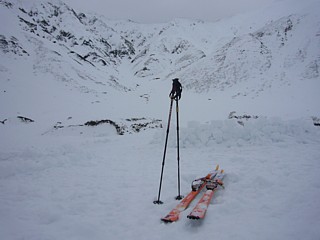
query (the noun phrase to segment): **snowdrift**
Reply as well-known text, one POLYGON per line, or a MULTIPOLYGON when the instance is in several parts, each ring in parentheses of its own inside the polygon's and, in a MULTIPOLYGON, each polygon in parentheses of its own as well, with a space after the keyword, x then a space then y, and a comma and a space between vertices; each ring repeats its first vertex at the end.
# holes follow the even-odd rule
MULTIPOLYGON (((198 121, 193 121, 188 123, 187 127, 180 128, 180 146, 184 148, 201 147, 218 147, 221 145, 230 147, 235 146, 251 145, 258 146, 274 144, 279 144, 287 142, 294 142, 300 144, 315 143, 319 143, 320 129, 316 122, 309 118, 290 120, 284 120, 277 118, 258 117, 258 118, 243 119, 213 120, 206 123, 202 123, 198 121)), ((174 147, 176 142, 176 134, 175 126, 171 126, 170 139, 172 139, 169 143, 171 147, 174 147)), ((158 143, 164 141, 164 134, 159 139, 159 134, 156 133, 153 141, 158 143)))

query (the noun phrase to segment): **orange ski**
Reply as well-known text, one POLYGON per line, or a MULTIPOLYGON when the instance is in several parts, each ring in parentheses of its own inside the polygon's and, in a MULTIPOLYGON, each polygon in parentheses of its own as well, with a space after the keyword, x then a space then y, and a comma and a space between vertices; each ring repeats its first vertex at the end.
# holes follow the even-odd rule
POLYGON ((209 181, 215 177, 218 171, 219 165, 217 165, 216 169, 212 172, 207 175, 206 177, 198 179, 194 181, 193 182, 192 187, 192 191, 184 198, 182 200, 177 206, 168 213, 165 217, 160 219, 164 222, 174 222, 178 220, 179 220, 180 213, 186 209, 193 200, 206 185, 208 180, 209 181), (196 183, 195 185, 194 183, 195 181, 196 183))
POLYGON ((207 190, 201 198, 190 214, 187 217, 190 219, 202 219, 204 218, 214 193, 218 186, 223 186, 222 180, 225 174, 224 175, 223 169, 221 172, 217 174, 215 178, 207 183, 207 190))

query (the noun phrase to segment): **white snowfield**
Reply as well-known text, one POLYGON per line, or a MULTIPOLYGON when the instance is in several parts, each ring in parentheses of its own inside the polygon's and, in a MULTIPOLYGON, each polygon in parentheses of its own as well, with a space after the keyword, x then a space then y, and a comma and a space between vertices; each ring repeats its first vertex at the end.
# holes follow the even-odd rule
POLYGON ((128 21, 112 21, 103 17, 79 13, 57 0, 41 4, 37 1, 0 1, 0 38, 0 240, 104 240, 108 239, 159 240, 168 239, 271 240, 320 240, 320 93, 320 27, 320 0, 299 0, 275 1, 268 8, 212 23, 191 20, 177 19, 165 24, 140 24, 128 21), (181 194, 185 196, 191 191, 191 184, 194 179, 204 176, 218 165, 225 170, 224 187, 215 193, 204 220, 189 220, 187 216, 200 198, 201 193, 181 215, 179 221, 167 225, 159 220, 179 203, 174 199, 177 195, 176 110, 174 105, 161 193, 162 205, 154 205, 153 201, 157 199, 170 99, 171 81, 172 77, 179 77, 183 86, 182 98, 179 103, 180 139, 181 194))
POLYGON ((113 130, 98 126, 75 131, 41 135, 36 125, 21 123, 9 123, 1 127, 1 169, 0 174, 1 202, 0 233, 1 239, 162 239, 170 238, 177 239, 205 238, 211 236, 220 239, 316 239, 319 235, 320 211, 319 205, 320 189, 319 177, 320 165, 320 128, 313 126, 312 121, 298 120, 291 122, 268 119, 246 121, 244 127, 233 120, 215 121, 209 124, 194 123, 189 127, 181 129, 181 192, 184 196, 190 191, 192 180, 205 175, 218 164, 226 171, 225 188, 217 191, 208 210, 206 217, 202 222, 187 219, 187 216, 200 196, 197 197, 187 210, 182 213, 178 222, 171 224, 160 223, 160 218, 165 216, 178 202, 174 198, 177 194, 177 161, 174 135, 170 138, 165 167, 161 198, 163 205, 154 205, 153 201, 157 198, 164 139, 164 129, 149 130, 138 134, 119 136, 113 130), (89 128, 94 128, 100 135, 93 135, 89 128))

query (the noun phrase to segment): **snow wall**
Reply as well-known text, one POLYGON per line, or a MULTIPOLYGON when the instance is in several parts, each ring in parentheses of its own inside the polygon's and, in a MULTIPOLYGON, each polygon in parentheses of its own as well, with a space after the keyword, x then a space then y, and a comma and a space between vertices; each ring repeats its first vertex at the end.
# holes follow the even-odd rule
MULTIPOLYGON (((320 143, 320 127, 316 122, 311 119, 286 120, 286 121, 276 118, 272 119, 264 117, 258 117, 260 118, 240 119, 216 120, 205 123, 195 122, 189 122, 186 127, 180 128, 180 147, 184 148, 191 147, 207 147, 219 145, 224 145, 228 147, 247 145, 264 145, 272 143, 287 143, 292 142, 304 144, 311 143, 320 143)), ((169 145, 171 147, 176 147, 176 127, 173 123, 170 128, 169 145)), ((154 143, 164 142, 166 133, 165 129, 162 129, 162 133, 156 133, 153 139, 154 143)))

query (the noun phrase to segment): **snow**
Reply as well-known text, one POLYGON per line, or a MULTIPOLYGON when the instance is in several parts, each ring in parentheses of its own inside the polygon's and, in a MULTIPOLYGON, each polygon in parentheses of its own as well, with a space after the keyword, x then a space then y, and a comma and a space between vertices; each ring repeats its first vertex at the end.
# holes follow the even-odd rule
MULTIPOLYGON (((233 17, 213 23, 178 19, 166 24, 144 25, 128 22, 97 20, 96 30, 106 36, 112 32, 111 45, 124 44, 119 32, 131 36, 135 46, 141 46, 133 57, 146 50, 147 54, 132 64, 132 59, 116 58, 106 67, 80 62, 69 50, 84 54, 88 52, 87 47, 73 46, 70 42, 56 44, 46 38, 38 37, 32 33, 21 29, 15 10, 3 6, 4 1, 0 1, 0 15, 8 24, 2 25, 0 34, 8 39, 14 36, 19 46, 29 54, 0 51, 0 239, 12 240, 99 239, 199 239, 203 238, 257 240, 279 239, 284 240, 317 240, 320 235, 320 176, 320 171, 319 82, 318 66, 319 60, 319 18, 315 6, 319 6, 319 1, 310 0, 302 2, 296 1, 279 1, 266 10, 233 17), (219 164, 226 174, 224 180, 225 189, 219 189, 214 195, 204 221, 189 220, 187 216, 200 198, 201 193, 181 215, 178 222, 166 224, 159 220, 179 203, 174 199, 177 194, 176 116, 174 104, 161 195, 162 205, 152 204, 157 198, 168 114, 171 75, 186 76, 181 80, 184 87, 198 77, 195 87, 184 88, 179 106, 180 128, 181 194, 187 196, 193 180, 206 175, 219 164), (276 35, 271 34, 276 28, 281 30, 288 17, 295 23, 292 32, 284 46, 280 47, 276 35), (270 33, 260 38, 272 53, 270 58, 254 53, 260 45, 249 34, 270 33), (206 80, 209 74, 223 73, 231 66, 239 70, 223 79, 206 80), (220 52, 226 53, 226 62, 219 71, 211 60, 220 52), (140 66, 154 67, 145 78, 134 75, 140 66), (163 46, 173 50, 181 42, 182 55, 173 55, 161 50, 163 46), (249 53, 236 63, 233 58, 242 46, 249 53), (159 62, 147 65, 151 52, 159 62), (266 70, 259 64, 265 61, 273 64, 266 70), (88 121, 102 121, 96 126, 89 126, 88 121), (18 116, 29 118, 34 122, 23 122, 18 116), (207 56, 199 58, 199 50, 207 56), (236 79, 227 84, 230 76, 236 79), (115 125, 122 131, 120 136, 115 125), (206 90, 197 92, 201 87, 206 90), (109 29, 105 33, 100 29, 109 29)), ((86 14, 87 28, 80 28, 75 16, 63 15, 61 25, 80 38, 92 38, 89 22, 95 18, 86 14)), ((39 16, 46 17, 47 10, 39 16)))
POLYGON ((175 138, 170 138, 161 197, 164 205, 156 205, 152 203, 157 196, 163 146, 163 129, 150 130, 138 134, 119 136, 109 129, 97 126, 100 135, 94 135, 86 129, 82 135, 78 131, 39 135, 28 129, 34 124, 11 123, 1 127, 2 137, 6 129, 12 127, 7 136, 2 138, 1 147, 1 206, 1 239, 103 239, 107 238, 120 239, 148 239, 181 238, 190 239, 206 237, 214 232, 215 237, 222 239, 316 239, 319 235, 320 211, 317 199, 320 195, 319 175, 320 131, 311 122, 299 120, 289 123, 278 120, 264 119, 245 122, 243 126, 233 120, 217 121, 207 124, 193 123, 190 127, 181 129, 181 175, 182 195, 189 193, 192 180, 205 175, 218 164, 226 171, 225 188, 217 191, 209 207, 205 220, 201 222, 195 222, 186 218, 200 195, 182 215, 178 223, 166 224, 160 222, 160 218, 166 214, 178 203, 174 198, 177 194, 175 138), (6 137, 13 132, 17 135, 11 139, 6 137), (216 141, 210 138, 215 133, 216 141))

